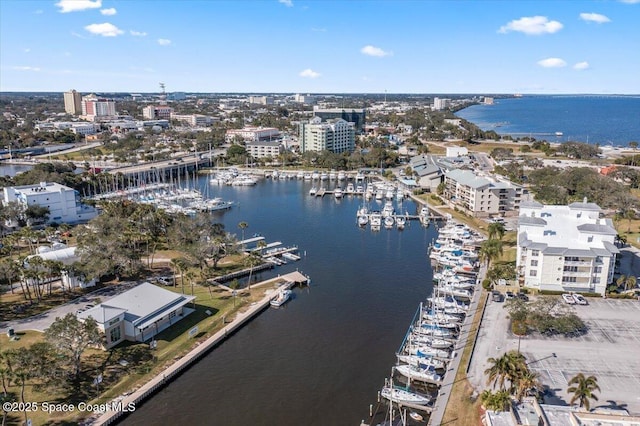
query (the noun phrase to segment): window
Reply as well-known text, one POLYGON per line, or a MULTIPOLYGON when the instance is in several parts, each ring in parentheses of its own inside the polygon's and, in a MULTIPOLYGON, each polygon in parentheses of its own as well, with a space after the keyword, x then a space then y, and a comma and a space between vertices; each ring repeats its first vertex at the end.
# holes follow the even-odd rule
POLYGON ((564 269, 562 270, 569 272, 576 272, 578 271, 578 267, 576 266, 564 266, 564 269))
POLYGON ((562 278, 562 282, 567 283, 575 283, 576 281, 576 277, 563 276, 562 278))
POLYGON ((530 270, 530 271, 529 275, 533 277, 536 277, 537 275, 537 270, 530 270))
POLYGON ((595 268, 594 266, 594 271, 592 272, 597 273, 601 273, 602 271, 602 267, 600 266, 596 266, 595 268))
POLYGON ((176 311, 172 311, 169 315, 169 319, 174 318, 176 315, 176 311))
POLYGON ((588 242, 593 242, 593 238, 595 237, 592 236, 588 236, 587 241, 588 242))
POLYGON ((531 266, 534 267, 538 266, 538 260, 531 260, 531 266))
POLYGON ((600 277, 594 277, 592 281, 594 285, 595 284, 599 284, 600 282, 600 277))
POLYGON ((532 250, 531 253, 532 256, 537 257, 539 254, 539 250, 532 250))
POLYGON ((601 256, 597 256, 595 259, 595 263, 602 263, 603 261, 603 260, 601 256))
POLYGON ((113 328, 109 331, 110 341, 111 342, 116 342, 120 340, 121 338, 121 331, 119 326, 113 328))
POLYGON ((110 320, 108 324, 108 327, 112 326, 117 323, 119 322, 119 318, 115 318, 115 319, 110 320))

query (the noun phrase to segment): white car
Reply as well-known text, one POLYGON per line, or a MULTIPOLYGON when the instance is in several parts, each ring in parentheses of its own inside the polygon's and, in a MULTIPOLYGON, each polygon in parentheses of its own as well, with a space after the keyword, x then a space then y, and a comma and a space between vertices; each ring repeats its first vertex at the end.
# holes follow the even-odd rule
POLYGON ((580 305, 587 305, 588 303, 587 301, 582 295, 578 294, 574 294, 572 295, 575 302, 580 305))
POLYGON ((572 305, 576 303, 576 301, 573 296, 572 294, 566 293, 564 294, 562 294, 563 301, 568 304, 572 305))

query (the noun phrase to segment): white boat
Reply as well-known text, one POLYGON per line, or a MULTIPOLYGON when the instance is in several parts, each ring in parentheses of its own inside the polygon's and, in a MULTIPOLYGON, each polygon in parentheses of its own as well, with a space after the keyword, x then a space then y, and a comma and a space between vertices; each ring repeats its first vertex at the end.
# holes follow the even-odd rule
POLYGON ((430 398, 403 389, 399 389, 394 387, 385 386, 381 391, 381 396, 384 398, 397 403, 407 403, 417 405, 426 405, 430 402, 430 398))
POLYGON ((351 194, 355 192, 355 189, 353 183, 351 183, 351 182, 347 184, 346 191, 347 194, 351 194))
POLYGON ((257 180, 249 176, 243 175, 241 175, 234 178, 229 183, 233 186, 252 186, 257 184, 257 180))
POLYGON ((303 180, 312 180, 312 174, 308 173, 305 173, 303 176, 303 180))
POLYGON ((316 180, 320 179, 320 174, 316 171, 314 171, 311 175, 312 180, 316 180))
POLYGON ((382 210, 382 216, 385 218, 394 215, 395 211, 392 201, 386 200, 382 210))
POLYGON ((384 192, 380 189, 376 191, 375 195, 375 199, 379 201, 380 201, 384 199, 384 192))
POLYGON ((420 356, 425 357, 434 357, 442 359, 450 359, 450 351, 443 349, 437 349, 433 348, 423 345, 407 345, 406 350, 412 355, 420 356))
POLYGON ((392 216, 386 216, 384 219, 384 225, 386 229, 391 229, 393 226, 395 221, 394 220, 392 216))
POLYGON ((355 191, 358 193, 363 193, 364 191, 364 186, 359 184, 356 187, 355 191))
POLYGON ((304 173, 301 171, 300 171, 296 174, 296 178, 300 180, 303 180, 304 178, 304 173))
POLYGON ((422 357, 414 355, 397 354, 398 361, 414 366, 418 366, 424 368, 431 367, 437 369, 441 369, 445 368, 445 362, 431 357, 422 357))
POLYGON ((369 220, 367 215, 366 214, 362 215, 359 215, 358 218, 358 225, 362 227, 367 225, 365 224, 367 224, 369 220))
POLYGON ((448 349, 453 346, 453 342, 443 339, 435 338, 425 335, 418 334, 414 334, 411 338, 411 343, 418 345, 424 345, 436 349, 448 349))
POLYGON ((279 307, 281 306, 288 301, 292 293, 292 291, 288 289, 280 289, 276 297, 270 301, 270 305, 275 307, 279 307))
POLYGON ((346 174, 342 171, 340 171, 337 176, 338 180, 344 180, 346 178, 346 174))
POLYGON ((329 176, 326 172, 322 172, 320 175, 320 180, 322 180, 323 181, 328 179, 329 177, 329 176))
POLYGON ((339 187, 338 187, 334 189, 334 197, 337 199, 339 199, 343 197, 343 192, 341 188, 339 187))
POLYGON ((397 216, 396 219, 396 224, 398 229, 404 229, 406 222, 406 218, 402 216, 397 216))
POLYGON ((394 196, 394 192, 393 189, 387 189, 387 190, 385 194, 386 199, 391 200, 393 200, 394 196))
POLYGON ((396 371, 404 376, 414 380, 430 383, 439 384, 442 380, 442 376, 436 373, 434 369, 430 368, 422 368, 410 365, 400 365, 395 367, 396 371))
POLYGON ((337 175, 336 174, 336 173, 332 171, 332 172, 329 173, 329 179, 331 180, 335 180, 337 175))
POLYGON ((314 196, 315 196, 317 192, 317 188, 315 186, 313 187, 309 190, 309 195, 314 196))

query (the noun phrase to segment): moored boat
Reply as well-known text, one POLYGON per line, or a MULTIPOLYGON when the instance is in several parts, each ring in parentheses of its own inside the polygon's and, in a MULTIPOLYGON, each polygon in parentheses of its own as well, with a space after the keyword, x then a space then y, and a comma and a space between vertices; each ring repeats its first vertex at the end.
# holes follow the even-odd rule
POLYGON ((276 297, 270 301, 270 305, 275 307, 279 307, 281 306, 288 301, 292 293, 293 292, 289 289, 280 289, 276 297))
POLYGON ((381 391, 381 396, 384 398, 397 403, 407 403, 417 405, 426 405, 430 402, 430 398, 419 394, 402 389, 397 388, 393 387, 385 386, 381 391))

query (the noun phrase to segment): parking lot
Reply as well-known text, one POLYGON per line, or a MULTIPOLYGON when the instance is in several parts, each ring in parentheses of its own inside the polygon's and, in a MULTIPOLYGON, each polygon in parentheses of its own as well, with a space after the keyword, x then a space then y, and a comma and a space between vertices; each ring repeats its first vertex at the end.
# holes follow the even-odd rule
POLYGON ((600 398, 593 406, 623 407, 631 413, 640 414, 640 301, 588 298, 589 306, 575 305, 574 310, 588 326, 587 334, 576 337, 553 336, 547 337, 538 335, 528 336, 519 340, 509 332, 509 322, 503 303, 490 301, 487 308, 469 373, 471 381, 478 391, 485 388, 484 370, 488 367, 487 358, 500 356, 506 351, 519 349, 525 355, 530 368, 540 374, 540 380, 550 391, 545 396, 546 402, 561 404, 568 403, 570 397, 567 393, 568 381, 578 373, 596 376, 601 390, 595 394, 600 398))

